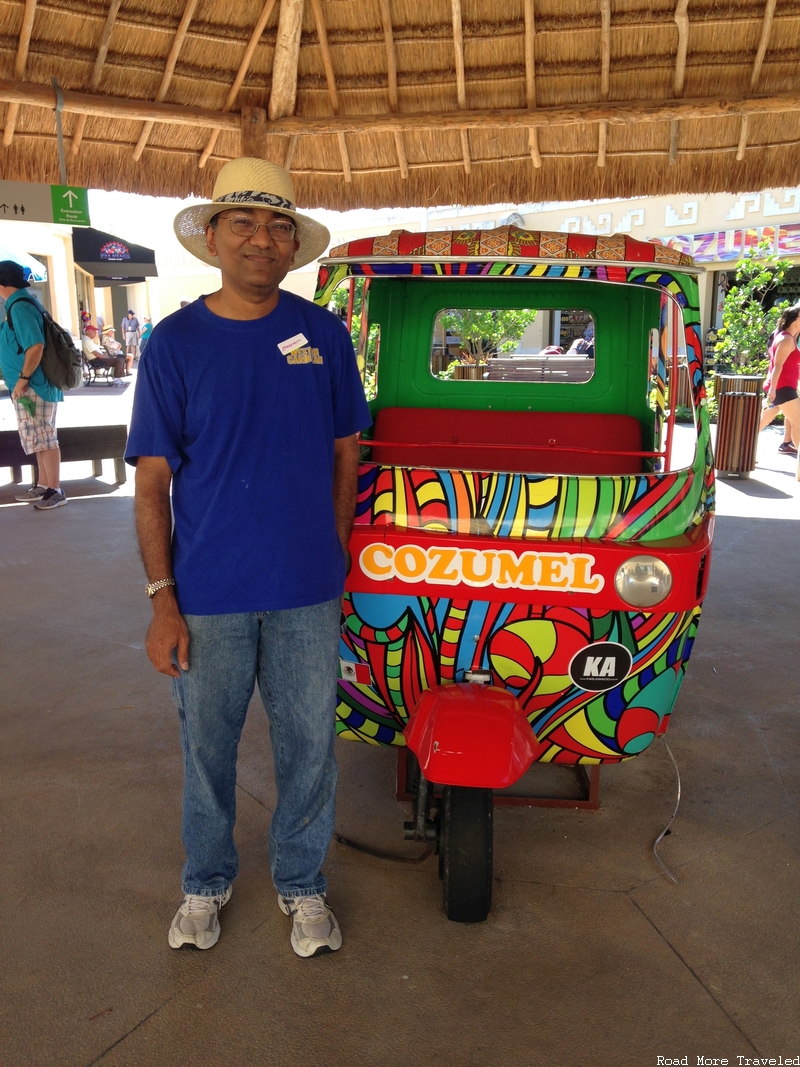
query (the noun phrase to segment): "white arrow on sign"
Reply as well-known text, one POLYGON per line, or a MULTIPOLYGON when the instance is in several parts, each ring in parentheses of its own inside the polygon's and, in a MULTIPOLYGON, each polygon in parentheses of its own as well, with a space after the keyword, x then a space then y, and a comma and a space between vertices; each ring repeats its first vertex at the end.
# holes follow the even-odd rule
POLYGON ((61 196, 64 198, 68 198, 70 208, 74 207, 74 200, 79 199, 78 195, 69 189, 61 196))

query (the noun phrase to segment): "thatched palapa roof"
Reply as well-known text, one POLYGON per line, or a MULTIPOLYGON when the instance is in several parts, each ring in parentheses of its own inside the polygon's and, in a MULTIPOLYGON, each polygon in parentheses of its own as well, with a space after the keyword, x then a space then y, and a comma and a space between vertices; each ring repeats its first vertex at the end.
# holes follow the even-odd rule
POLYGON ((0 177, 15 180, 59 182, 55 105, 61 102, 67 180, 72 184, 165 195, 209 194, 223 162, 240 154, 263 156, 291 168, 300 205, 337 208, 587 199, 682 192, 746 191, 800 182, 800 0, 379 0, 0 0, 0 121, 3 125, 0 177))

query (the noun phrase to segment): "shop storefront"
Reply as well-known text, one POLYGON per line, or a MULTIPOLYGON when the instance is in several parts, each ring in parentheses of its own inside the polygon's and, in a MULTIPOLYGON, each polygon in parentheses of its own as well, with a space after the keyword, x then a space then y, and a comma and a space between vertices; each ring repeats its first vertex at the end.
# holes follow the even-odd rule
POLYGON ((139 317, 150 313, 146 281, 158 276, 154 250, 124 241, 112 234, 88 226, 73 231, 73 249, 77 289, 82 312, 87 312, 93 322, 100 320, 108 325, 119 325, 129 309, 134 309, 139 317))

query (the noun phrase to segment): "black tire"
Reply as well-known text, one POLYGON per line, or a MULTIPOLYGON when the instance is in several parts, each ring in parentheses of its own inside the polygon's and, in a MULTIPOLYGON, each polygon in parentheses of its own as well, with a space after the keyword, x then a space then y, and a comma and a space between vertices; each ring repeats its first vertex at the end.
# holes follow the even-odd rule
POLYGON ((493 795, 491 790, 464 787, 446 786, 443 793, 440 829, 440 867, 442 875, 445 913, 451 921, 467 923, 481 922, 487 918, 491 905, 493 868, 493 795))

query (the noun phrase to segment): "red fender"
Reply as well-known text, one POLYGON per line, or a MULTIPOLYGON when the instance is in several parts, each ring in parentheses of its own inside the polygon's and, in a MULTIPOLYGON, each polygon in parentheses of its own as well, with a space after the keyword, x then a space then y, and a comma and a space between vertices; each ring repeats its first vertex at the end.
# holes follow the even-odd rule
POLYGON ((539 743, 517 700, 505 689, 472 683, 432 687, 424 692, 404 731, 405 743, 416 754, 423 776, 438 784, 482 788, 504 788, 517 782, 546 745, 539 743))

